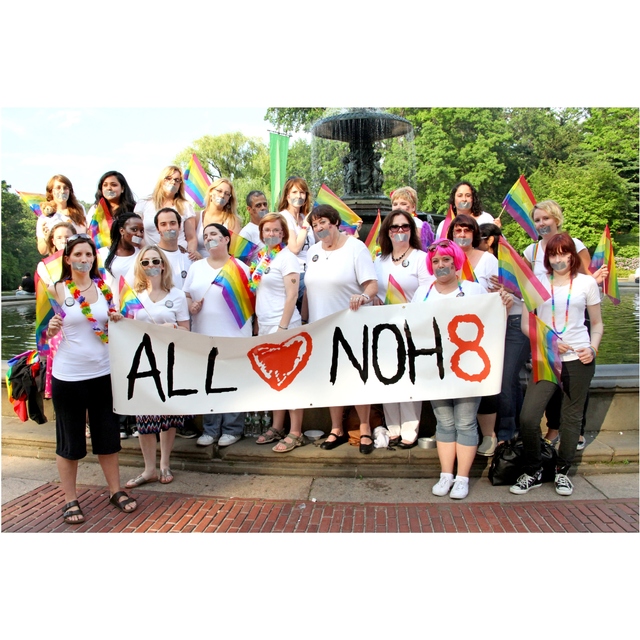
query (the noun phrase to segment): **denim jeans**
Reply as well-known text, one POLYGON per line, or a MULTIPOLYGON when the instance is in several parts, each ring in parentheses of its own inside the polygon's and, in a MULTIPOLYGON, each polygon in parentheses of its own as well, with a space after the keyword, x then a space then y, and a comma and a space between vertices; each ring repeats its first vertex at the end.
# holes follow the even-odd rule
POLYGON ((203 414, 203 428, 204 434, 217 438, 225 434, 235 436, 243 436, 245 412, 240 413, 205 414, 203 414))
MULTIPOLYGON (((563 387, 560 426, 561 439, 558 454, 557 466, 566 473, 576 454, 576 447, 579 439, 586 396, 595 371, 595 360, 585 366, 578 360, 563 362, 561 379, 563 387)), ((532 378, 527 388, 520 419, 520 432, 524 447, 524 471, 530 475, 542 467, 540 442, 541 438, 540 423, 547 404, 557 389, 557 384, 544 380, 534 383, 532 378)))
POLYGON ((441 400, 432 400, 431 402, 437 422, 436 427, 436 440, 440 442, 456 442, 465 446, 478 446, 478 438, 477 412, 481 397, 461 398, 441 400))
POLYGON ((505 337, 505 348, 502 381, 502 389, 498 399, 498 417, 496 429, 496 434, 498 441, 506 441, 514 437, 517 430, 516 418, 517 414, 517 408, 522 396, 519 374, 530 355, 530 340, 521 332, 521 317, 517 315, 510 315, 507 320, 507 327, 505 337))

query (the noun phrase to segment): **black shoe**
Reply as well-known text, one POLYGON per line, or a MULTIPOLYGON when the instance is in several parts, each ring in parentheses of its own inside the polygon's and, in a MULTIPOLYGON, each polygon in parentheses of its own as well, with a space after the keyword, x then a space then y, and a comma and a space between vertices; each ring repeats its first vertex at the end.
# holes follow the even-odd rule
POLYGON ((349 438, 346 434, 338 435, 332 432, 327 437, 327 438, 332 435, 335 439, 331 441, 325 440, 320 446, 321 449, 329 450, 333 449, 347 442, 349 438))
POLYGON ((391 447, 398 446, 401 441, 401 437, 399 436, 388 439, 390 440, 389 441, 388 447, 389 445, 391 447))
POLYGON ((365 435, 360 435, 360 442, 359 449, 360 453, 365 454, 369 454, 373 452, 374 448, 374 444, 373 439, 371 435, 365 435), (370 440, 369 444, 363 444, 362 441, 363 438, 367 438, 370 440))
POLYGON ((176 436, 183 438, 190 439, 198 437, 199 433, 195 430, 187 428, 176 428, 176 436))
POLYGON ((396 445, 398 448, 405 449, 410 449, 416 446, 417 444, 417 440, 409 444, 406 444, 401 441, 396 445))

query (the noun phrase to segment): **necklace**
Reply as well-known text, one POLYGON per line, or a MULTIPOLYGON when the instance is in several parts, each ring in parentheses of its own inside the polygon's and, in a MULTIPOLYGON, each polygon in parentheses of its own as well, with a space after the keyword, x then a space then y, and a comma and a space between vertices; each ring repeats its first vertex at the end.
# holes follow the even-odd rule
POLYGON ((251 291, 255 293, 261 281, 263 274, 269 273, 269 265, 273 258, 285 247, 284 242, 283 242, 270 249, 266 247, 260 250, 256 259, 250 264, 250 280, 249 284, 251 291))
POLYGON ((404 253, 397 258, 393 257, 393 253, 392 256, 392 261, 395 263, 399 262, 402 260, 409 250, 409 248, 406 249, 404 253))
MULTIPOLYGON (((457 281, 457 286, 459 290, 459 293, 455 296, 458 297, 464 297, 464 293, 462 289, 460 280, 457 281)), ((435 281, 431 283, 431 284, 423 301, 426 301, 432 289, 436 283, 436 281, 435 281)), ((446 295, 448 294, 444 294, 442 295, 446 295)))
POLYGON ((78 290, 81 292, 87 291, 93 284, 93 280, 85 289, 78 290))
MULTIPOLYGON (((92 313, 90 304, 86 300, 81 294, 76 285, 71 279, 67 279, 65 283, 75 299, 79 304, 82 312, 90 323, 94 332, 100 339, 103 343, 108 343, 108 338, 107 327, 101 328, 92 313)), ((107 301, 109 309, 113 310, 113 295, 109 288, 100 277, 93 280, 100 290, 107 301)))
POLYGON ((554 278, 553 274, 551 274, 550 277, 552 300, 552 326, 555 333, 559 336, 563 334, 566 330, 568 325, 569 311, 569 307, 572 288, 573 280, 573 276, 570 276, 569 291, 567 296, 565 314, 564 325, 561 331, 558 331, 556 327, 555 312, 554 278))

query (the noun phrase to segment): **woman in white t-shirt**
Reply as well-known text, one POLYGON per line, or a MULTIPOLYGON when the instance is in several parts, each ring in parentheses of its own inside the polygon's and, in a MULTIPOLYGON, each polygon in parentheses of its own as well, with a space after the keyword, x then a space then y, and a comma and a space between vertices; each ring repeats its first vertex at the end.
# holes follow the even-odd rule
MULTIPOLYGON (((46 244, 47 248, 47 258, 58 252, 63 251, 67 243, 68 238, 75 234, 75 228, 71 222, 57 222, 50 230, 47 236, 46 244)), ((51 263, 45 264, 44 260, 38 263, 36 271, 38 275, 47 287, 53 282, 56 282, 60 277, 62 264, 60 259, 59 269, 51 263)))
MULTIPOLYGON (((158 246, 149 246, 140 250, 135 259, 134 276, 134 289, 143 307, 135 312, 135 320, 171 327, 177 330, 189 331, 189 315, 185 293, 173 286, 172 270, 164 253, 158 246)), ((126 483, 125 488, 135 488, 144 484, 159 481, 164 485, 173 481, 174 477, 170 467, 170 457, 173 447, 177 428, 184 426, 184 416, 172 415, 136 415, 136 426, 139 436, 139 441, 144 460, 145 467, 143 472, 126 483), (156 471, 156 438, 157 434, 160 442, 160 476, 156 471)))
MULTIPOLYGON (((418 286, 430 283, 433 279, 427 268, 425 252, 421 250, 421 243, 414 217, 401 209, 393 209, 384 219, 381 224, 379 234, 380 255, 376 257, 374 264, 378 285, 378 294, 373 299, 373 305, 381 305, 386 303, 387 292, 392 278, 405 294, 406 301, 410 303, 418 286)), ((422 401, 394 403, 383 404, 386 425, 390 436, 389 445, 405 449, 416 446, 422 401)))
MULTIPOLYGON (((314 322, 339 311, 349 309, 356 311, 364 304, 368 304, 377 293, 378 287, 376 275, 368 248, 358 239, 341 233, 339 229, 341 220, 337 211, 329 205, 321 205, 314 208, 309 217, 315 236, 321 240, 309 249, 306 277, 307 289, 302 308, 302 317, 314 322)), ((329 450, 349 441, 343 427, 343 406, 330 407, 331 423, 331 432, 320 448, 329 450)), ((360 426, 360 453, 370 454, 374 448, 369 421, 370 405, 356 405, 360 426)))
POLYGON ((87 226, 89 226, 101 199, 105 199, 109 212, 114 219, 126 212, 133 212, 136 206, 136 199, 124 176, 120 172, 114 171, 108 171, 100 177, 94 199, 94 203, 89 210, 87 214, 87 226))
POLYGON ((203 243, 203 229, 213 223, 221 224, 232 233, 239 234, 242 229, 242 221, 237 212, 238 205, 235 190, 232 183, 228 178, 220 177, 212 182, 208 188, 205 200, 205 208, 197 214, 197 227, 198 249, 202 257, 208 257, 208 252, 203 243))
POLYGON ((164 208, 172 208, 178 211, 183 223, 179 231, 178 244, 188 251, 191 260, 196 260, 201 257, 198 251, 198 240, 196 234, 196 217, 192 206, 186 198, 182 170, 174 165, 169 165, 162 170, 152 193, 149 197, 138 202, 134 211, 140 215, 144 222, 144 234, 147 245, 158 244, 160 240, 160 235, 155 225, 154 220, 156 213, 164 208))
MULTIPOLYGON (((296 305, 299 282, 299 270, 297 258, 287 247, 289 237, 288 228, 283 217, 276 213, 269 213, 260 220, 259 226, 260 240, 265 245, 251 266, 250 286, 256 294, 256 313, 258 325, 258 335, 269 335, 273 333, 301 326, 301 317, 296 305)), ((287 452, 306 444, 302 431, 303 409, 289 409, 291 425, 289 434, 285 436, 284 429, 285 410, 273 410, 273 425, 256 440, 256 444, 265 444, 280 440, 272 449, 276 452, 287 452)))
MULTIPOLYGON (((482 206, 478 192, 468 181, 463 181, 456 184, 451 190, 448 203, 455 217, 460 214, 464 214, 468 215, 474 219, 478 225, 486 223, 493 223, 500 226, 500 219, 494 219, 491 214, 482 210, 482 206)), ((444 226, 444 219, 439 225, 436 232, 436 238, 441 238, 444 226)))
MULTIPOLYGON (((555 235, 547 242, 544 261, 546 273, 539 278, 552 296, 537 308, 537 316, 558 336, 558 349, 562 363, 561 378, 563 396, 561 408, 560 429, 562 435, 558 451, 555 474, 555 488, 558 495, 569 496, 573 491, 573 486, 567 475, 576 453, 588 390, 595 371, 595 361, 604 328, 602 320, 598 285, 593 277, 579 273, 580 258, 574 241, 565 231, 555 235), (591 326, 590 333, 585 325, 585 309, 589 315, 591 326)), ((540 422, 548 402, 559 386, 547 380, 539 380, 536 384, 531 377, 520 416, 520 432, 524 447, 523 473, 509 490, 515 494, 523 494, 541 485, 542 467, 540 440, 540 422)), ((529 332, 529 313, 523 307, 522 318, 522 331, 531 339, 529 332)))

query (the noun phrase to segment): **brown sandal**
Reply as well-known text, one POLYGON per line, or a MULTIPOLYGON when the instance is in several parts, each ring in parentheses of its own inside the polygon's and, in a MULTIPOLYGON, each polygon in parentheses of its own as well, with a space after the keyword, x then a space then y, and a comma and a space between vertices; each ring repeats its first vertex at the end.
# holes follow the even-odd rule
POLYGON ((285 436, 284 432, 276 429, 272 427, 268 427, 270 428, 256 440, 256 444, 262 445, 263 444, 268 444, 277 440, 282 440, 285 436), (262 441, 259 440, 262 438, 262 441))
POLYGON ((302 433, 299 437, 292 434, 288 434, 284 439, 272 448, 273 452, 282 453, 288 452, 300 446, 304 446, 308 443, 308 439, 302 433), (282 444, 286 445, 284 449, 276 449, 282 444), (288 439, 291 442, 287 442, 288 439))

